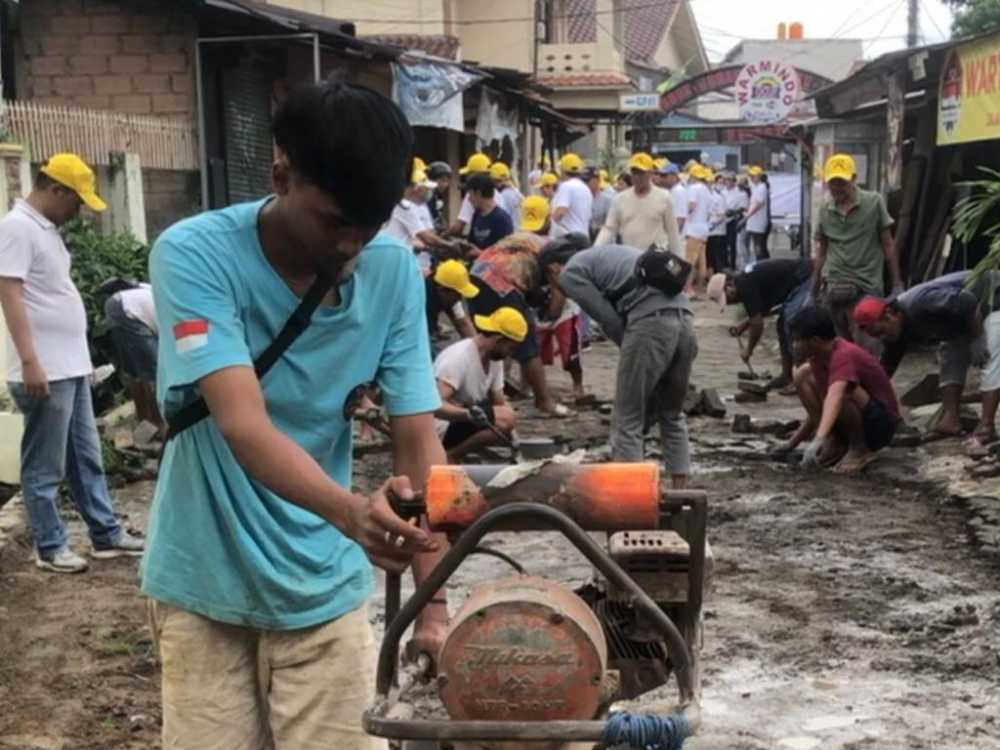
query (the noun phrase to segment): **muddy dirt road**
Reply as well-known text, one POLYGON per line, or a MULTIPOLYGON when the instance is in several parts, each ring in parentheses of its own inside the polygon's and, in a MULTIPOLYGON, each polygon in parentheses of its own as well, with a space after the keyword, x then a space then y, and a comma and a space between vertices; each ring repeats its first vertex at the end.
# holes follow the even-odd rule
MULTIPOLYGON (((898 749, 946 747, 967 750, 1000 749, 1000 562, 989 526, 1000 507, 1000 479, 964 488, 976 498, 977 517, 949 490, 965 467, 955 440, 915 449, 893 449, 862 477, 847 478, 762 460, 765 439, 737 440, 728 420, 692 420, 697 466, 694 484, 710 491, 710 538, 715 556, 715 574, 705 610, 704 677, 704 731, 687 748, 861 748, 898 749)), ((136 589, 134 560, 97 564, 84 576, 68 578, 41 574, 30 564, 26 538, 0 551, 0 747, 4 750, 93 750, 158 747, 158 676, 143 623, 144 607, 136 589)), ((565 544, 547 534, 503 534, 490 540, 535 573, 580 583, 589 576, 588 566, 565 544)), ((700 353, 694 380, 733 394, 738 360, 717 311, 699 307, 700 353)), ((599 447, 608 431, 597 411, 569 420, 525 424, 524 434, 559 434, 587 447, 599 447)), ((611 397, 615 356, 608 345, 598 345, 585 361, 587 384, 599 397, 611 397)), ((470 582, 508 573, 502 563, 477 557, 459 572, 450 590, 451 607, 458 607, 470 582)), ((374 486, 388 470, 386 453, 366 448, 355 463, 358 488, 374 486)), ((131 521, 143 526, 151 485, 140 483, 118 493, 131 521)), ((769 403, 746 408, 728 403, 729 411, 781 419, 798 415, 793 401, 774 396, 769 403)), ((773 341, 768 344, 771 362, 755 362, 759 369, 775 369, 773 341)), ((651 701, 674 697, 673 686, 648 696, 651 701)), ((910 362, 901 383, 927 362, 910 362)), ((371 614, 380 627, 380 600, 371 614)))

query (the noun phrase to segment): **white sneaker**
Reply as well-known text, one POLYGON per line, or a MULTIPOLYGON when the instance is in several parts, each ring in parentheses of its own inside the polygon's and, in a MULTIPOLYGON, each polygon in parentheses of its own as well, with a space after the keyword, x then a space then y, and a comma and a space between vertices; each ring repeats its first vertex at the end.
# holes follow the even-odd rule
POLYGON ((56 573, 79 573, 87 570, 88 564, 86 560, 72 551, 69 547, 63 547, 50 555, 43 556, 36 551, 35 561, 38 568, 56 573))
POLYGON ((92 544, 90 556, 95 559, 111 559, 124 556, 140 557, 144 551, 144 539, 139 536, 133 536, 122 530, 111 544, 98 546, 92 544))

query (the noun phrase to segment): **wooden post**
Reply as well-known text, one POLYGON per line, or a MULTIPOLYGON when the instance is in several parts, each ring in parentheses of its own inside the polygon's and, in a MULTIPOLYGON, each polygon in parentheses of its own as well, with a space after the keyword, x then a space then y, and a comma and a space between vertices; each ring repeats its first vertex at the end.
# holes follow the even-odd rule
POLYGON ((884 191, 886 195, 902 186, 902 156, 905 112, 905 69, 904 71, 890 74, 887 81, 887 137, 888 145, 885 163, 884 182, 884 191))
POLYGON ((144 244, 148 242, 141 169, 139 156, 135 153, 111 152, 109 157, 111 163, 108 201, 111 227, 114 231, 128 231, 144 244))

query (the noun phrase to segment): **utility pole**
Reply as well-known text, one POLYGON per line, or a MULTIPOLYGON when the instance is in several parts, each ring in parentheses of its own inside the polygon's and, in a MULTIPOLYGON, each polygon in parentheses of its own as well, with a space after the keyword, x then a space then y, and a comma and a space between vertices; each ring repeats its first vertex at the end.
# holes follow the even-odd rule
POLYGON ((908 48, 918 47, 920 35, 919 6, 919 0, 908 0, 907 31, 906 43, 908 48))

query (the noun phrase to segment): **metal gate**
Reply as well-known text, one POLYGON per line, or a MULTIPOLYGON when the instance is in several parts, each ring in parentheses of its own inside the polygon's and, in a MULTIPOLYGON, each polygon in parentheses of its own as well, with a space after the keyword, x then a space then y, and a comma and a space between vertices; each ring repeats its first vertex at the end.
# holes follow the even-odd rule
POLYGON ((273 76, 256 66, 246 63, 238 67, 228 68, 223 71, 224 121, 224 132, 227 196, 230 204, 257 199, 271 193, 271 169, 273 158, 273 149, 271 131, 271 83, 273 76))

